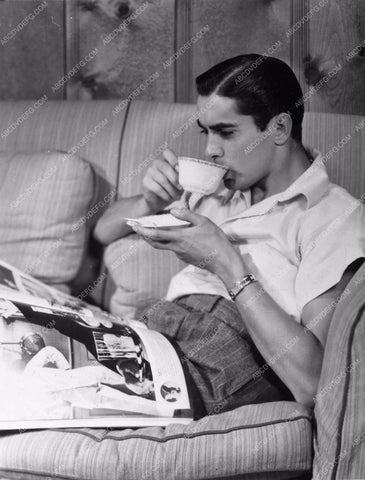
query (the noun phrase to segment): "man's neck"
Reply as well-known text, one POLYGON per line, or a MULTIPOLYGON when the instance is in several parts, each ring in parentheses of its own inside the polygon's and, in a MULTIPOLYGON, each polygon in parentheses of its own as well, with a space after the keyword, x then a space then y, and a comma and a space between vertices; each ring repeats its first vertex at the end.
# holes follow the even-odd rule
POLYGON ((251 188, 251 205, 255 204, 271 196, 284 191, 298 178, 299 178, 310 165, 311 162, 306 151, 302 145, 293 144, 292 148, 282 152, 273 159, 273 167, 269 175, 260 182, 251 188))

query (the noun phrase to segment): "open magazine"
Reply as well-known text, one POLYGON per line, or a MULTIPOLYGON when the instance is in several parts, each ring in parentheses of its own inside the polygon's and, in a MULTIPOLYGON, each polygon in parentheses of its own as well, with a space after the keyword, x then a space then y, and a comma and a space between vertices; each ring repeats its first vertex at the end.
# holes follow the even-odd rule
POLYGON ((148 329, 140 322, 123 320, 83 301, 48 286, 0 260, 0 429, 19 429, 81 427, 135 427, 167 424, 172 422, 189 423, 193 417, 186 381, 181 363, 173 346, 162 334, 148 329))

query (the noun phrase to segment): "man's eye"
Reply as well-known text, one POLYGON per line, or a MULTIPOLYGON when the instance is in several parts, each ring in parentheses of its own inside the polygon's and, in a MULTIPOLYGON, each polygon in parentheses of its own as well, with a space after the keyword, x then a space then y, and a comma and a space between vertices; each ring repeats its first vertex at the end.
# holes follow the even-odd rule
POLYGON ((202 130, 199 131, 199 133, 203 134, 207 134, 207 130, 202 129, 202 130))
POLYGON ((234 133, 233 131, 221 131, 220 134, 223 138, 227 138, 231 137, 234 133))

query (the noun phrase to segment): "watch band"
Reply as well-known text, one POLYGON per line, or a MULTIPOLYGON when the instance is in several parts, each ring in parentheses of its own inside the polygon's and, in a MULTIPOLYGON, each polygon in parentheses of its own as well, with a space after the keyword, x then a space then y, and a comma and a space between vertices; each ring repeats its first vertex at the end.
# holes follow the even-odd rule
POLYGON ((235 282, 234 286, 233 288, 228 290, 228 292, 232 300, 236 300, 235 299, 240 292, 247 286, 252 283, 257 281, 254 275, 250 274, 244 276, 241 280, 235 282))

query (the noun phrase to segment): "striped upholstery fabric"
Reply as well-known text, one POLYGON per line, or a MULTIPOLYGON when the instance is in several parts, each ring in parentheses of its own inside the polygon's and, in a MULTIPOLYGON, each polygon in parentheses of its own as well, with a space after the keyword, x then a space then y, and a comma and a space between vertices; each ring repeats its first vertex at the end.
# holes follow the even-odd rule
POLYGON ((38 153, 34 154, 0 153, 0 258, 49 284, 65 284, 75 277, 82 262, 89 232, 85 223, 78 224, 80 218, 86 215, 94 197, 95 187, 95 180, 93 172, 89 164, 77 157, 68 157, 60 153, 38 153))
POLYGON ((365 166, 363 149, 365 144, 365 125, 362 117, 353 115, 329 114, 309 112, 305 114, 303 126, 303 138, 304 144, 312 146, 320 150, 324 157, 325 164, 331 180, 345 188, 356 198, 360 198, 365 191, 365 166))
POLYGON ((315 438, 315 455, 313 480, 356 479, 365 479, 365 292, 364 288, 365 272, 365 265, 363 265, 348 285, 342 300, 337 307, 331 324, 325 352, 324 363, 316 401, 315 414, 317 421, 317 432, 315 438))
MULTIPOLYGON (((8 135, 4 136, 0 135, 0 151, 13 152, 37 152, 51 150, 67 151, 76 148, 75 154, 91 163, 97 176, 97 184, 98 190, 95 200, 95 208, 90 211, 94 212, 91 220, 95 222, 97 218, 110 203, 110 197, 114 198, 117 182, 120 153, 120 144, 126 116, 126 110, 121 110, 118 115, 113 115, 113 108, 119 103, 116 99, 90 102, 74 101, 48 101, 21 123, 16 121, 22 116, 29 106, 29 102, 23 101, 0 102, 1 109, 0 122, 0 132, 4 132, 10 126, 16 123, 20 124, 8 135), (94 133, 97 126, 98 133, 94 133)), ((93 290, 93 296, 98 303, 102 304, 103 285, 100 281, 99 287, 93 290)), ((84 273, 90 272, 91 262, 84 261, 84 273)))
MULTIPOLYGON (((29 152, 44 151, 49 149, 66 151, 77 145, 77 155, 89 161, 93 166, 96 172, 110 185, 115 186, 116 182, 119 161, 121 133, 124 125, 125 109, 116 116, 112 114, 112 110, 119 103, 115 101, 96 101, 92 102, 72 101, 48 101, 15 129, 14 131, 4 138, 0 134, 0 150, 7 151, 18 151, 29 152), (108 119, 106 125, 97 134, 91 135, 82 142, 85 136, 96 126, 102 123, 104 119, 108 119)), ((1 107, 0 124, 0 132, 2 132, 27 110, 29 102, 20 101, 16 102, 0 102, 1 107)))
POLYGON ((28 433, 16 433, 0 437, 0 474, 10 479, 28 480, 49 477, 56 479, 99 480, 191 480, 226 479, 278 479, 297 478, 310 469, 312 458, 311 425, 310 412, 303 406, 290 402, 276 402, 263 405, 251 405, 242 407, 233 411, 203 418, 186 426, 172 424, 164 428, 156 427, 134 430, 129 429, 108 431, 104 429, 83 429, 71 431, 52 430, 28 433))
POLYGON ((108 270, 109 277, 117 286, 116 292, 112 297, 110 303, 110 310, 114 313, 123 316, 134 312, 136 304, 140 301, 151 297, 152 293, 156 297, 163 297, 166 293, 171 277, 185 265, 171 252, 154 249, 148 244, 136 235, 131 235, 113 243, 106 248, 104 256, 104 260, 108 270))

